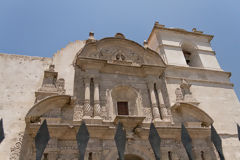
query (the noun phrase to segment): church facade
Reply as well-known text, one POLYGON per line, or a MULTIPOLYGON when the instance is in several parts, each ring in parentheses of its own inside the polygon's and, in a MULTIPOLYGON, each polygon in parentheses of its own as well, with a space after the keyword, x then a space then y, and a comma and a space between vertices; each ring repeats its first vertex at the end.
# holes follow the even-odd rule
POLYGON ((189 159, 181 141, 181 124, 186 127, 192 139, 192 151, 196 160, 218 160, 219 156, 211 140, 211 125, 213 125, 221 139, 221 145, 225 159, 230 160, 240 159, 240 143, 238 139, 237 125, 240 121, 240 106, 239 101, 233 89, 233 85, 229 80, 231 73, 222 70, 216 58, 216 54, 211 47, 210 43, 213 37, 195 29, 190 32, 179 28, 168 28, 156 22, 148 39, 141 45, 128 39, 123 34, 118 33, 113 37, 107 37, 100 40, 96 40, 93 33, 89 32, 89 39, 82 41, 75 41, 59 51, 51 58, 35 57, 4 54, 0 54, 1 81, 0 114, 4 123, 5 139, 0 145, 0 159, 21 160, 35 160, 36 152, 34 138, 42 122, 46 119, 51 138, 44 152, 42 160, 77 160, 79 152, 77 147, 76 134, 83 120, 86 123, 90 136, 85 155, 85 160, 118 160, 118 154, 114 139, 117 123, 121 122, 126 132, 127 140, 125 154, 125 160, 154 160, 154 154, 148 139, 150 123, 154 123, 161 139, 160 153, 163 160, 182 160, 189 159))

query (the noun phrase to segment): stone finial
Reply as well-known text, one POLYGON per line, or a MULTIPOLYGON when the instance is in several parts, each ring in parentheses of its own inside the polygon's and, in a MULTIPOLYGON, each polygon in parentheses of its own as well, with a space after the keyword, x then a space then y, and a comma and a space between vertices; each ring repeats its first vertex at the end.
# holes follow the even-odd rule
POLYGON ((95 38, 94 37, 94 33, 93 32, 89 32, 89 37, 87 41, 87 43, 92 42, 96 42, 95 38))
POLYGON ((55 65, 51 64, 50 66, 49 64, 49 68, 48 71, 54 72, 55 71, 54 68, 55 70, 55 65))
POLYGON ((145 39, 143 43, 144 47, 144 48, 148 48, 148 43, 145 39))
POLYGON ((89 38, 88 39, 94 40, 95 38, 94 37, 94 33, 93 32, 89 32, 89 38))
POLYGON ((195 28, 194 28, 191 30, 195 33, 203 33, 203 31, 199 31, 195 28))
POLYGON ((160 27, 164 28, 166 26, 158 23, 160 22, 157 21, 155 21, 154 26, 160 27))
POLYGON ((125 38, 124 34, 120 33, 116 33, 115 36, 116 38, 120 38, 125 39, 125 38))

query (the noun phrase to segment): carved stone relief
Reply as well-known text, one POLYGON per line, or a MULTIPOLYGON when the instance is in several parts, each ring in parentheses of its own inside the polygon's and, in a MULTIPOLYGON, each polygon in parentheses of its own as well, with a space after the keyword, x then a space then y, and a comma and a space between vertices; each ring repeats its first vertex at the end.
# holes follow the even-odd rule
POLYGON ((191 88, 191 84, 187 81, 183 79, 182 80, 182 81, 179 88, 176 88, 175 92, 176 96, 176 102, 184 102, 197 104, 200 102, 196 102, 198 101, 194 98, 190 89, 191 88))
POLYGON ((37 102, 45 98, 46 97, 56 95, 61 95, 65 94, 65 80, 63 78, 57 79, 58 75, 58 72, 55 72, 54 69, 54 65, 50 65, 48 70, 44 71, 44 76, 41 88, 36 92, 35 91, 36 101, 37 102))
POLYGON ((10 148, 11 152, 10 150, 10 160, 18 160, 20 155, 22 143, 23 137, 23 133, 20 133, 18 136, 17 141, 14 146, 10 148))

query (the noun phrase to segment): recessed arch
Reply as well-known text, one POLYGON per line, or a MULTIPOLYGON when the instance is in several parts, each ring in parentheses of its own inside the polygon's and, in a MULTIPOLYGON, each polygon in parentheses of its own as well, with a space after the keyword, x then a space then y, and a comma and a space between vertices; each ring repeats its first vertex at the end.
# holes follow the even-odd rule
POLYGON ((134 88, 130 86, 124 85, 117 85, 119 86, 115 86, 111 91, 111 94, 113 106, 113 110, 118 116, 118 111, 117 113, 118 108, 117 103, 120 102, 126 102, 128 105, 129 115, 139 115, 140 111, 139 101, 139 97, 137 89, 134 88))
POLYGON ((186 61, 186 64, 192 67, 201 67, 203 66, 200 58, 198 52, 198 48, 196 44, 192 42, 188 41, 185 40, 180 43, 180 45, 182 49, 183 54, 186 61))
POLYGON ((191 118, 193 118, 196 120, 192 120, 194 121, 198 120, 196 121, 202 122, 202 125, 209 127, 214 122, 212 118, 205 112, 198 107, 194 105, 189 103, 180 102, 175 104, 171 107, 171 111, 173 115, 173 120, 174 118, 176 122, 182 122, 180 123, 191 121, 191 118))
POLYGON ((59 95, 55 96, 51 96, 44 99, 33 105, 33 106, 28 112, 25 119, 26 123, 33 122, 37 120, 41 115, 54 108, 61 108, 67 104, 69 104, 71 99, 71 96, 67 95, 59 95))

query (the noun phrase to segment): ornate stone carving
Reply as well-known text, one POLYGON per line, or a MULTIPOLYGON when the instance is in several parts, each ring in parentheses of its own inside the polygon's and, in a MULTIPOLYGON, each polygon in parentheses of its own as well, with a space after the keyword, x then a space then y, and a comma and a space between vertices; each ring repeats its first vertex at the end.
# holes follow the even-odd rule
POLYGON ((56 83, 57 90, 60 95, 65 94, 65 88, 64 90, 65 84, 65 80, 62 78, 61 78, 57 80, 56 83))
POLYGON ((197 104, 200 102, 196 102, 198 101, 192 96, 192 92, 190 91, 191 85, 189 82, 184 79, 182 79, 182 81, 180 85, 180 88, 177 88, 175 91, 176 97, 176 101, 179 102, 185 102, 197 104))
POLYGON ((99 103, 95 103, 97 104, 94 104, 94 117, 101 117, 101 108, 99 103))
POLYGON ((100 50, 100 54, 99 58, 104 59, 111 61, 117 60, 120 61, 133 62, 138 64, 142 64, 144 61, 143 62, 143 57, 141 57, 136 53, 133 51, 129 49, 119 47, 116 47, 112 48, 104 48, 100 50))
POLYGON ((143 115, 147 118, 145 118, 145 121, 149 121, 148 122, 152 120, 152 113, 151 108, 143 108, 143 113, 144 111, 143 115))
POLYGON ((83 117, 83 106, 77 105, 76 104, 74 108, 73 121, 81 121, 83 117))
POLYGON ((10 148, 11 152, 10 153, 10 160, 18 160, 20 155, 22 143, 23 137, 23 133, 20 133, 18 136, 17 141, 14 146, 10 148))
POLYGON ((92 114, 93 112, 92 107, 90 105, 90 101, 86 100, 85 99, 84 106, 84 116, 90 117, 94 114, 92 114))
POLYGON ((183 96, 182 91, 180 88, 176 88, 175 92, 176 96, 176 101, 178 102, 183 100, 183 96))
POLYGON ((35 91, 36 101, 37 102, 41 100, 46 97, 56 95, 61 95, 65 94, 65 90, 64 88, 65 84, 65 80, 63 78, 57 79, 58 75, 58 72, 55 72, 54 69, 54 65, 50 65, 48 69, 44 71, 44 76, 41 88, 36 92, 35 91))

